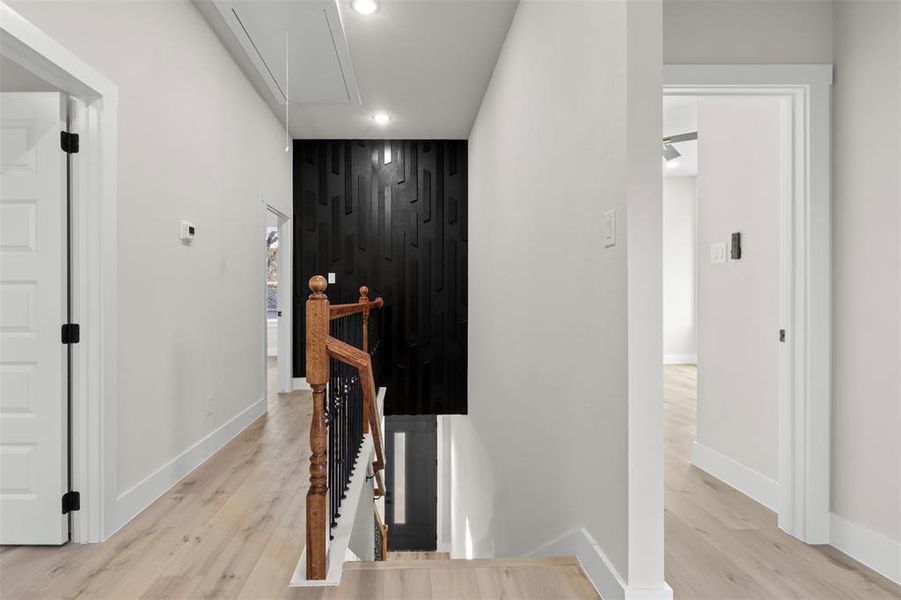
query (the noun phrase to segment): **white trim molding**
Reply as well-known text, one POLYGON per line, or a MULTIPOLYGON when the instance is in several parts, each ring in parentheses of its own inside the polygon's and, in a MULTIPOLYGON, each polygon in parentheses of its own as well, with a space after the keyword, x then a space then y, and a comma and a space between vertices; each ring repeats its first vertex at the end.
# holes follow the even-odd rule
POLYGON ((781 327, 787 331, 786 341, 780 347, 779 479, 778 527, 809 544, 829 543, 831 392, 831 91, 833 66, 828 64, 798 65, 664 65, 664 95, 685 96, 775 96, 786 100, 787 145, 786 162, 790 167, 786 187, 792 201, 783 206, 781 327))
POLYGON ((530 556, 575 556, 597 592, 605 600, 673 600, 673 590, 664 582, 660 587, 650 588, 640 588, 628 586, 619 572, 605 554, 599 545, 585 528, 581 528, 563 535, 548 543, 530 554, 530 556))
POLYGON ((863 526, 849 521, 833 513, 830 522, 830 544, 839 550, 889 579, 901 585, 901 543, 886 536, 863 526))
POLYGON ((118 87, 5 4, 0 1, 0 53, 69 95, 73 110, 72 127, 80 136, 80 152, 74 166, 76 183, 72 188, 73 214, 72 262, 73 268, 73 313, 75 322, 81 323, 81 343, 74 348, 72 411, 72 486, 81 492, 81 509, 73 514, 71 535, 74 542, 101 542, 111 534, 111 516, 116 502, 117 452, 116 424, 117 384, 117 122, 118 87))
POLYGON ((111 535, 148 507, 170 489, 216 453, 267 412, 267 397, 262 397, 203 438, 182 452, 141 481, 117 496, 108 535, 111 535))
POLYGON ((774 511, 778 511, 780 498, 778 482, 696 441, 692 443, 691 460, 692 465, 725 483, 774 511))

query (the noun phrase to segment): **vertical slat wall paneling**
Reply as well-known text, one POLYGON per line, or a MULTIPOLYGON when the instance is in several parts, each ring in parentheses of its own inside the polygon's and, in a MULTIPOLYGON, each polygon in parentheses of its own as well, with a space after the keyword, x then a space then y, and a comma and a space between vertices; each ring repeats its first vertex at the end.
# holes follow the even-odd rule
MULTIPOLYGON (((438 141, 418 140, 294 140, 294 166, 295 238, 295 282, 305 283, 314 274, 336 273, 337 281, 327 289, 332 304, 356 302, 360 284, 370 286, 370 297, 382 296, 386 302, 381 314, 382 350, 380 380, 387 389, 385 414, 466 414, 467 229, 467 142, 463 140, 438 141)), ((294 377, 304 377, 304 322, 295 319, 294 352, 294 377)), ((301 307, 305 299, 299 292, 294 304, 301 307)))

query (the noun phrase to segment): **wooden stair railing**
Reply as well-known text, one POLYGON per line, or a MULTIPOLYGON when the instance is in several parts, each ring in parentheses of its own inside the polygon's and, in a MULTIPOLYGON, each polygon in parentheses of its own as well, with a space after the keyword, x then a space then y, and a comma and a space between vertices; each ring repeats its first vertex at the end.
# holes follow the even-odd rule
POLYGON ((306 305, 306 379, 312 390, 313 408, 310 430, 310 487, 307 494, 306 512, 307 580, 323 580, 327 575, 326 539, 329 519, 327 504, 328 482, 328 426, 326 416, 326 388, 330 375, 330 361, 334 360, 356 369, 362 392, 362 433, 371 433, 376 455, 372 468, 376 484, 375 497, 384 496, 385 489, 380 472, 384 467, 383 445, 372 362, 369 352, 369 312, 383 306, 383 299, 369 300, 367 287, 361 287, 359 302, 351 304, 330 305, 326 295, 327 281, 323 276, 313 276, 309 282, 310 293, 306 305), (362 349, 330 336, 329 322, 356 314, 362 314, 362 349))

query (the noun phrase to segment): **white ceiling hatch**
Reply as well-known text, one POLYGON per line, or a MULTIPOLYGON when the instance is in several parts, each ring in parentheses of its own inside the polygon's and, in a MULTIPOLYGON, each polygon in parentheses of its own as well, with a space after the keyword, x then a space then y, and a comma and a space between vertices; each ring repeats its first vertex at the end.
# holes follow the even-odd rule
POLYGON ((192 0, 278 119, 284 123, 285 115, 283 95, 277 101, 272 89, 283 82, 285 24, 298 28, 319 26, 317 39, 312 32, 301 37, 307 41, 290 41, 290 67, 291 101, 289 129, 294 138, 357 139, 467 139, 517 6, 517 0, 379 0, 377 12, 363 15, 351 9, 350 0, 192 0), (317 6, 326 14, 330 33, 334 34, 334 48, 323 42, 325 29, 321 20, 301 25, 294 21, 313 21, 309 7, 317 6), (239 6, 232 18, 239 16, 251 35, 242 32, 243 42, 220 9, 239 6), (340 88, 336 63, 347 80, 351 102, 344 97, 329 101, 328 94, 340 88), (248 42, 253 38, 273 75, 260 71, 261 59, 251 60, 256 51, 248 42), (320 71, 332 78, 327 86, 313 73, 320 71), (384 112, 390 120, 379 124, 373 116, 384 112), (295 68, 309 69, 309 75, 296 74, 295 68))
POLYGON ((360 104, 360 98, 349 50, 337 5, 335 0, 305 0, 292 2, 261 0, 214 0, 214 5, 262 78, 277 103, 284 104, 286 96, 290 104, 315 103, 344 104, 360 104))

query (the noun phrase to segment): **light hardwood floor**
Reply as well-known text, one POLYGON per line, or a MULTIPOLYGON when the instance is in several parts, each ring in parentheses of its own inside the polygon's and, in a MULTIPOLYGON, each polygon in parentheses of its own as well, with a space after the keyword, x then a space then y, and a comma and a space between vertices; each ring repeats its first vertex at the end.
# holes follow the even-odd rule
POLYGON ((519 600, 586 600, 599 598, 575 557, 551 558, 448 560, 392 560, 376 563, 346 563, 341 585, 335 588, 295 588, 287 597, 299 600, 486 600, 498 599, 519 600))
POLYGON ((282 598, 287 585, 304 545, 304 504, 308 481, 308 431, 311 408, 310 392, 275 393, 274 361, 270 365, 268 412, 251 426, 103 544, 69 544, 62 547, 3 547, 0 551, 0 597, 7 598, 197 598, 282 598))
POLYGON ((690 447, 696 435, 696 370, 694 366, 674 365, 665 367, 665 473, 666 577, 678 599, 755 599, 792 598, 817 600, 836 599, 901 599, 901 588, 831 547, 806 545, 778 529, 776 514, 730 487, 690 465, 690 447))
POLYGON ((388 560, 395 561, 429 560, 449 560, 451 555, 447 552, 415 551, 392 551, 388 553, 388 560))
MULTIPOLYGON (((416 600, 431 598, 510 598, 514 599, 597 598, 578 564, 572 558, 491 560, 487 561, 412 560, 348 564, 340 588, 289 589, 287 585, 304 544, 304 498, 307 486, 308 452, 307 431, 311 409, 309 392, 278 395, 270 388, 268 413, 104 544, 0 548, 0 597, 4 598, 292 598, 300 600, 341 598, 416 600)), ((666 373, 666 577, 679 599, 797 598, 816 599, 872 599, 901 598, 900 588, 833 549, 807 546, 778 530, 774 513, 689 465, 689 452, 695 429, 694 368, 668 367, 666 373)))
POLYGON ((268 413, 103 544, 0 548, 0 597, 4 599, 96 598, 100 599, 175 598, 322 599, 398 600, 500 598, 529 600, 598 598, 574 558, 497 561, 394 560, 389 563, 348 563, 339 588, 291 588, 287 587, 304 545, 304 504, 308 481, 308 431, 311 412, 310 392, 276 394, 274 366, 271 362, 268 413))

